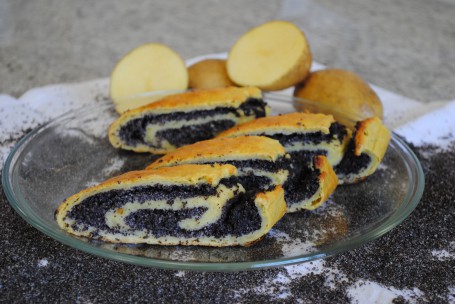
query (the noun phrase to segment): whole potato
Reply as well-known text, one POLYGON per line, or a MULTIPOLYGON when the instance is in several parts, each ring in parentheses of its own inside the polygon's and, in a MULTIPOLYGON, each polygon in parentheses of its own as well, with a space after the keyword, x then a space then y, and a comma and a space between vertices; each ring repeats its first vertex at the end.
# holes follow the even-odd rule
MULTIPOLYGON (((335 119, 343 122, 344 115, 356 121, 364 119, 369 117, 376 116, 382 119, 383 115, 383 107, 381 102, 376 94, 367 83, 354 73, 346 70, 336 69, 327 69, 310 73, 305 81, 296 86, 294 92, 294 96, 315 102, 321 105, 320 111, 325 113, 334 115, 335 119)), ((299 110, 306 109, 312 111, 317 109, 309 109, 302 105, 296 105, 299 110)))
POLYGON ((198 62, 194 64, 188 68, 189 78, 189 87, 195 89, 204 89, 221 87, 236 86, 229 78, 226 68, 226 60, 216 59, 207 59, 198 62))

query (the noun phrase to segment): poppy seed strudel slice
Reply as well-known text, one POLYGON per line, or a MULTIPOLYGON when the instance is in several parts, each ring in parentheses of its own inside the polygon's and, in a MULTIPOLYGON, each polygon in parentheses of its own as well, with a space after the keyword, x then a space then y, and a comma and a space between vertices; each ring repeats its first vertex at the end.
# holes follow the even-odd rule
POLYGON ((244 135, 249 135, 266 136, 278 140, 283 146, 288 153, 297 152, 304 154, 310 159, 314 155, 325 155, 332 166, 337 165, 341 160, 349 140, 350 131, 344 126, 336 122, 331 115, 296 112, 282 115, 260 118, 232 128, 219 134, 217 137, 234 137, 244 135))
POLYGON ((385 154, 391 138, 390 131, 383 125, 381 120, 376 117, 372 117, 359 122, 356 124, 356 128, 354 132, 342 161, 334 168, 338 176, 340 184, 349 184, 361 181, 375 172, 379 164, 382 160, 385 154))
POLYGON ((246 192, 238 180, 236 167, 230 165, 184 165, 153 170, 133 171, 106 181, 97 186, 82 191, 65 200, 56 211, 56 220, 61 228, 72 234, 117 243, 142 243, 168 245, 178 245, 229 246, 238 245, 247 246, 262 238, 285 213, 284 193, 280 186, 265 192, 246 192))
POLYGON ((220 134, 218 138, 247 135, 263 135, 280 141, 287 153, 291 156, 288 160, 289 176, 283 187, 285 191, 285 198, 287 206, 287 212, 293 212, 305 209, 312 210, 322 205, 333 192, 338 184, 338 180, 331 163, 340 162, 349 139, 349 131, 343 126, 335 122, 332 116, 320 114, 298 113, 291 113, 278 116, 262 118, 235 127, 220 134))
POLYGON ((236 125, 261 117, 267 116, 270 110, 263 100, 261 91, 255 87, 231 88, 223 88, 191 91, 166 97, 160 100, 139 108, 128 111, 122 114, 109 128, 109 140, 114 147, 139 152, 149 152, 157 154, 163 154, 185 145, 215 137, 219 133, 236 125))
POLYGON ((304 210, 313 210, 321 206, 335 190, 338 184, 338 179, 332 167, 325 156, 321 155, 315 155, 310 163, 300 158, 297 153, 293 153, 292 160, 290 167, 290 176, 284 184, 283 187, 285 191, 285 198, 288 213, 304 210))
POLYGON ((213 163, 234 165, 239 170, 239 178, 242 184, 248 190, 266 190, 282 184, 285 182, 288 176, 287 163, 289 157, 280 143, 276 140, 267 137, 251 136, 242 136, 235 138, 220 138, 203 141, 182 147, 165 155, 146 168, 153 169, 184 164, 213 164, 213 163))

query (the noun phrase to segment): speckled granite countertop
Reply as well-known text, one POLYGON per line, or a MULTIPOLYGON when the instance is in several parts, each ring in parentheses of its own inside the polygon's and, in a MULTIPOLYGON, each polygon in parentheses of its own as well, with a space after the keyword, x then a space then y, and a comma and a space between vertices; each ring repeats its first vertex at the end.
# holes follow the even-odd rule
MULTIPOLYGON (((272 19, 288 19, 302 27, 308 36, 315 60, 329 66, 353 70, 372 83, 416 100, 427 102, 455 99, 455 4, 449 0, 430 1, 367 1, 353 0, 340 2, 300 0, 270 1, 135 1, 134 5, 123 1, 6 1, 0 1, 0 93, 18 97, 31 88, 54 83, 85 81, 109 75, 112 65, 128 50, 147 41, 159 41, 171 46, 186 59, 201 54, 226 51, 239 35, 254 26, 272 19)), ((375 289, 362 289, 361 285, 378 285, 392 292, 382 302, 455 302, 455 196, 453 190, 455 159, 455 137, 447 137, 448 147, 443 150, 427 145, 414 148, 420 157, 426 176, 426 188, 421 204, 406 221, 387 235, 356 250, 307 265, 304 271, 296 267, 286 267, 250 272, 222 273, 196 273, 145 268, 98 258, 65 246, 44 235, 22 220, 8 204, 2 191, 0 199, 0 302, 51 302, 97 303, 102 302, 262 302, 349 303, 358 298, 352 290, 367 292, 375 289), (337 283, 329 287, 328 278, 337 283)))

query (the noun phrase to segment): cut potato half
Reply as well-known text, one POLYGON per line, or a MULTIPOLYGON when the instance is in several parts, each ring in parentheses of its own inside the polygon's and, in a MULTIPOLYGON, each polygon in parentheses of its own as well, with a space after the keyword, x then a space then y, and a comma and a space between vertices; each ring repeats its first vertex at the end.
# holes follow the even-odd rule
POLYGON ((255 86, 265 90, 281 90, 292 86, 303 80, 308 74, 310 70, 312 59, 311 54, 307 40, 304 34, 298 27, 291 23, 286 21, 272 21, 255 28, 244 34, 234 45, 230 50, 227 62, 227 69, 230 79, 240 86, 255 86))
POLYGON ((166 91, 155 91, 122 98, 118 98, 115 103, 115 110, 120 114, 133 109, 141 107, 154 102, 162 99, 167 96, 184 92, 186 90, 170 90, 166 91))
POLYGON ((184 61, 177 53, 167 46, 157 43, 149 43, 141 46, 132 50, 117 63, 112 72, 110 81, 110 94, 112 99, 117 105, 124 102, 129 99, 123 97, 129 97, 141 93, 153 91, 176 90, 185 90, 188 86, 188 73, 184 61))
POLYGON ((227 73, 226 66, 226 60, 220 59, 207 59, 198 62, 192 65, 188 68, 189 76, 189 87, 196 89, 205 89, 225 87, 236 86, 230 79, 227 73))

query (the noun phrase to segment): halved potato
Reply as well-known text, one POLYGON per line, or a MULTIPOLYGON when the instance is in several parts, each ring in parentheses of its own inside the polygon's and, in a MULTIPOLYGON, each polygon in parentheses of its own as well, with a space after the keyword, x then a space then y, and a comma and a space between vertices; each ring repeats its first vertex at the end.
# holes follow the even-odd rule
POLYGON ((218 59, 207 59, 198 62, 192 65, 188 68, 189 78, 189 87, 196 89, 205 89, 223 87, 236 86, 230 79, 227 73, 226 66, 226 60, 218 59))
POLYGON ((123 97, 126 97, 145 92, 167 90, 185 90, 188 86, 188 73, 184 61, 177 53, 167 46, 157 43, 148 43, 132 50, 117 63, 112 72, 110 86, 110 94, 112 99, 117 105, 129 101, 123 97))
MULTIPOLYGON (((369 85, 369 84, 357 75, 350 71, 339 69, 326 69, 310 73, 306 80, 297 86, 294 92, 294 96, 316 102, 322 106, 317 111, 333 115, 338 121, 342 122, 346 116, 355 121, 362 120, 374 116, 376 116, 382 119, 383 115, 383 107, 379 98, 369 85)), ((302 106, 299 110, 312 110, 302 106)))
POLYGON ((230 79, 240 86, 255 86, 265 90, 279 90, 287 88, 296 84, 304 79, 308 74, 310 70, 312 59, 311 54, 307 40, 304 34, 298 27, 291 23, 286 21, 272 21, 257 27, 244 34, 234 45, 230 50, 227 62, 227 69, 230 79))

